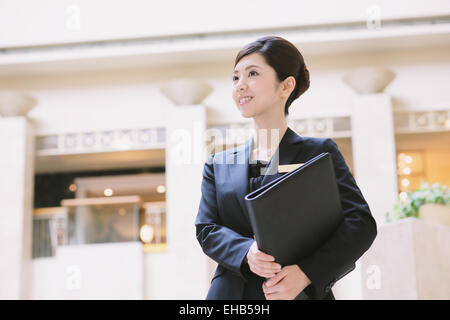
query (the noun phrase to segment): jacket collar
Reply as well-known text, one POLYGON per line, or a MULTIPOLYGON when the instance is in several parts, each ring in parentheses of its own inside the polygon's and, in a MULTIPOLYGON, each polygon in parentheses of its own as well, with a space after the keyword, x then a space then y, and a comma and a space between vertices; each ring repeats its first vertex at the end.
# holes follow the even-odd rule
MULTIPOLYGON (((232 182, 235 187, 235 193, 249 223, 248 211, 245 204, 244 197, 249 193, 248 180, 248 170, 249 158, 254 142, 252 137, 246 141, 246 143, 234 149, 231 149, 226 158, 229 165, 230 174, 232 182)), ((278 165, 290 164, 295 158, 299 151, 298 146, 304 139, 288 127, 279 144, 267 167, 267 173, 272 174, 276 174, 278 171, 278 165)), ((265 181, 263 177, 263 185, 265 181)))
MULTIPOLYGON (((295 154, 291 156, 297 149, 295 145, 303 141, 304 139, 296 133, 288 126, 285 133, 280 141, 279 145, 271 159, 271 161, 276 159, 277 154, 279 158, 279 164, 288 164, 292 161, 295 154)), ((230 150, 227 155, 227 159, 230 161, 226 163, 236 164, 244 164, 248 167, 250 153, 253 147, 254 141, 253 137, 251 137, 242 145, 230 150), (237 159, 243 160, 240 162, 235 162, 231 161, 235 155, 237 155, 237 159)))

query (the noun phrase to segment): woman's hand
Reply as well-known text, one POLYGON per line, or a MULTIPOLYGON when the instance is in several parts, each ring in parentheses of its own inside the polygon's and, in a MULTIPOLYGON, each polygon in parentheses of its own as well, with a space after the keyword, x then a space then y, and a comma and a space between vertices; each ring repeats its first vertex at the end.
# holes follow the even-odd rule
POLYGON ((304 290, 311 282, 311 281, 301 269, 298 265, 290 265, 285 267, 273 277, 263 283, 263 289, 265 296, 267 300, 292 300, 304 290))
POLYGON ((246 256, 246 261, 249 266, 251 271, 261 277, 269 278, 275 276, 277 272, 281 271, 281 265, 274 262, 274 257, 264 253, 258 249, 256 241, 254 241, 249 250, 246 256))

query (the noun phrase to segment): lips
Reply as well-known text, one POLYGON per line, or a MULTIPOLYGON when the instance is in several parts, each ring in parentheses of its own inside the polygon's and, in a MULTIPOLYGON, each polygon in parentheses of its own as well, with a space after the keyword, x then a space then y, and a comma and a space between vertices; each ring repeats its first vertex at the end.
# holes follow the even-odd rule
POLYGON ((247 96, 239 98, 239 103, 241 106, 248 103, 249 102, 254 98, 250 96, 247 96))

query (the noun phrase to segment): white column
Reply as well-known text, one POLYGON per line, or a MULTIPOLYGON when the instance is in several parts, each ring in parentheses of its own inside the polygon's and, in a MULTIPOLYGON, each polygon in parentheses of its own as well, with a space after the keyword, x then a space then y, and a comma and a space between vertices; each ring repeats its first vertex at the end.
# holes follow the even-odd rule
POLYGON ((0 227, 0 299, 26 299, 31 297, 31 280, 30 282, 32 251, 32 224, 34 169, 34 137, 33 128, 28 119, 22 116, 0 118, 0 227))
POLYGON ((167 234, 168 252, 171 258, 170 268, 172 276, 171 281, 176 288, 171 294, 171 299, 205 299, 209 286, 208 280, 209 274, 207 257, 202 251, 195 234, 195 220, 198 210, 201 193, 202 172, 204 160, 203 152, 204 148, 203 134, 206 128, 206 111, 204 106, 196 105, 191 106, 175 107, 170 111, 167 129, 166 162, 166 178, 167 190, 166 194, 167 216, 167 234))
MULTIPOLYGON (((353 101, 351 118, 352 136, 353 168, 354 177, 366 200, 377 223, 378 227, 384 223, 385 213, 392 209, 398 193, 397 184, 396 161, 395 134, 394 130, 391 99, 390 95, 382 92, 395 76, 391 71, 383 69, 366 68, 347 73, 343 79, 356 93, 353 101)), ((361 258, 357 263, 354 271, 340 281, 336 287, 336 299, 363 299, 363 273, 367 271, 361 269, 361 258)))
POLYGON ((201 195, 202 169, 206 158, 205 140, 204 135, 206 128, 206 108, 200 103, 213 89, 205 83, 187 79, 178 79, 163 86, 161 90, 174 104, 167 113, 166 142, 166 215, 167 252, 159 256, 149 256, 146 260, 147 266, 145 295, 146 299, 204 299, 209 288, 210 274, 208 267, 208 258, 203 252, 196 238, 195 221, 199 206, 201 195))
POLYGON ((393 124, 391 98, 388 94, 382 93, 361 95, 355 97, 352 113, 352 141, 354 168, 355 178, 363 194, 369 205, 378 225, 384 224, 385 212, 392 210, 393 205, 396 200, 398 192, 398 188, 396 166, 396 159, 395 136, 393 124))

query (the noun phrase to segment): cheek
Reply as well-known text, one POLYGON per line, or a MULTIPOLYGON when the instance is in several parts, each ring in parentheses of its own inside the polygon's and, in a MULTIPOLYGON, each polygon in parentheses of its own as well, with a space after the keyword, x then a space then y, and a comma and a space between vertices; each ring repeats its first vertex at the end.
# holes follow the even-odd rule
POLYGON ((254 90, 259 92, 262 95, 268 96, 272 95, 274 88, 273 89, 273 84, 269 81, 265 81, 261 79, 260 81, 255 81, 253 85, 254 90))
POLYGON ((234 89, 233 88, 232 95, 232 99, 235 101, 237 101, 238 97, 238 94, 236 90, 234 89))

